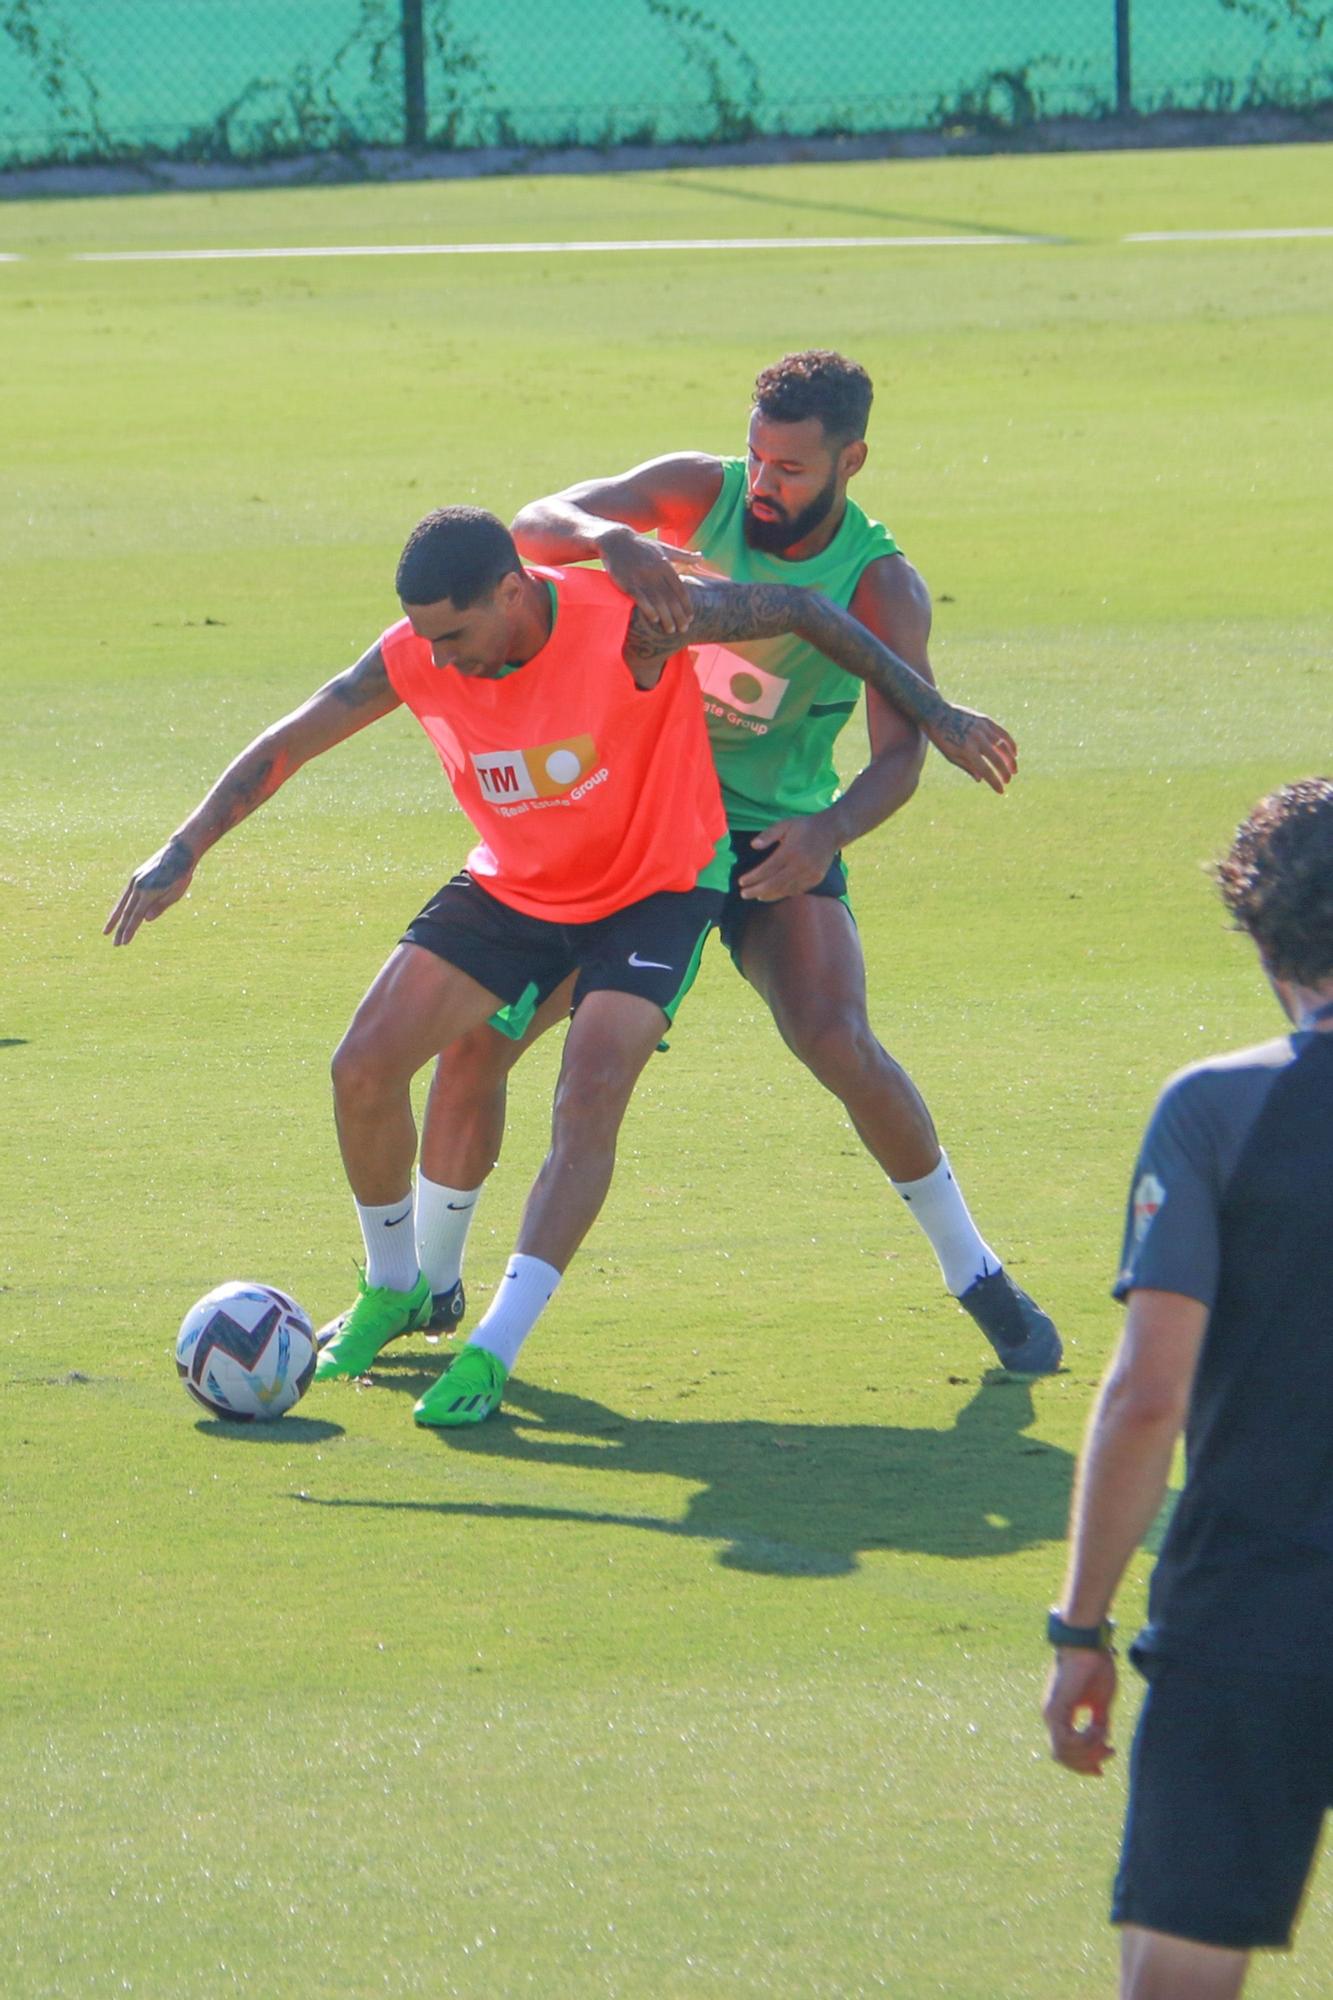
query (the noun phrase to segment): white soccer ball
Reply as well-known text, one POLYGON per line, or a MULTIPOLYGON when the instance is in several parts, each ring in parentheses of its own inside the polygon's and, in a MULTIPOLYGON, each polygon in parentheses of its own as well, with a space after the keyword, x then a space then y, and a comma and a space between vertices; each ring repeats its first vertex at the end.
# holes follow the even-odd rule
POLYGON ((289 1295, 258 1283, 230 1282, 219 1286, 196 1302, 185 1315, 176 1343, 176 1366, 187 1393, 217 1416, 236 1422, 278 1419, 299 1400, 313 1378, 317 1356, 312 1320, 289 1295))

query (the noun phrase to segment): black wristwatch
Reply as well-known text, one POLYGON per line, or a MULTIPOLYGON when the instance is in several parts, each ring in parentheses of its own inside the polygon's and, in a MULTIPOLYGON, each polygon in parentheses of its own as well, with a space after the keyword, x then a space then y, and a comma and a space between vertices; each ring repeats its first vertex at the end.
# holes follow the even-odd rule
POLYGON ((1067 1623, 1055 1607, 1048 1612, 1046 1637, 1052 1646, 1109 1652, 1114 1652, 1115 1621, 1108 1617, 1096 1626, 1078 1626, 1067 1623))

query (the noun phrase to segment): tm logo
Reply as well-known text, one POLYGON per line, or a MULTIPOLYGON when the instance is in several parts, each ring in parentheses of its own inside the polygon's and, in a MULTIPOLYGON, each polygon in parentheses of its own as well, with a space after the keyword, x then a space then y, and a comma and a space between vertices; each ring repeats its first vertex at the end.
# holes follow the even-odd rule
POLYGON ((473 755, 472 762, 484 800, 498 805, 566 795, 594 765, 597 751, 592 736, 585 735, 521 750, 498 751, 473 755))

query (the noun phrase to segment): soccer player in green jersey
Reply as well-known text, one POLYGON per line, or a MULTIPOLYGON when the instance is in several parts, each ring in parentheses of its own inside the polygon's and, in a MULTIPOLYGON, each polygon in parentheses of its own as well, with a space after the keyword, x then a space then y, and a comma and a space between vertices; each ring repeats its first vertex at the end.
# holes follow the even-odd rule
MULTIPOLYGON (((1015 1283, 976 1228, 920 1092, 869 1026, 863 953, 847 901, 842 850, 902 809, 915 789, 927 745, 919 729, 873 691, 866 692, 870 762, 841 792, 831 755, 836 738, 857 708, 863 687, 810 644, 790 635, 754 643, 701 646, 695 659, 736 860, 721 930, 739 970, 763 997, 787 1046, 843 1104, 860 1137, 929 1239, 947 1287, 983 1331, 1006 1368, 1051 1373, 1061 1364, 1061 1343, 1050 1317, 1015 1283)), ((726 460, 695 452, 662 456, 618 476, 586 481, 524 508, 513 523, 516 542, 527 559, 554 564, 596 558, 664 633, 684 631, 691 612, 680 568, 704 567, 739 582, 808 585, 844 608, 926 678, 932 605, 924 582, 887 531, 848 498, 848 483, 864 464, 872 385, 863 367, 836 353, 817 350, 785 356, 756 380, 746 458, 726 460)), ((423 1135, 417 1206, 420 1253, 436 1292, 435 1327, 448 1330, 462 1317, 462 1248, 482 1183, 499 1153, 507 1072, 530 1039, 564 1012, 557 995, 522 1043, 487 1027, 440 1058, 423 1135)))

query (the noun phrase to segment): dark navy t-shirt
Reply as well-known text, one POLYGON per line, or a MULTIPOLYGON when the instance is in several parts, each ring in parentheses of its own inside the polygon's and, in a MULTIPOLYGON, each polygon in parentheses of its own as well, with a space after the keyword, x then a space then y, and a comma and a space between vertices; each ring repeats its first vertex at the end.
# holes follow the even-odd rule
POLYGON ((1148 1625, 1135 1650, 1328 1673, 1333 1659, 1333 1034, 1297 1033, 1286 1039, 1196 1065, 1169 1082, 1149 1123, 1134 1176, 1116 1297, 1140 1287, 1177 1292, 1201 1301, 1210 1311, 1186 1428, 1187 1477, 1151 1584, 1148 1625))

